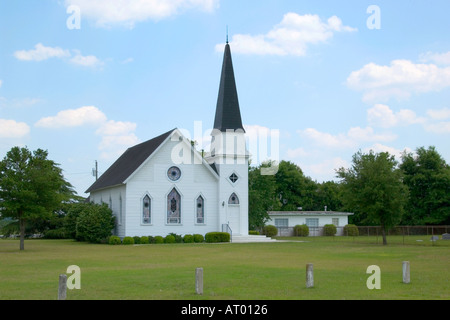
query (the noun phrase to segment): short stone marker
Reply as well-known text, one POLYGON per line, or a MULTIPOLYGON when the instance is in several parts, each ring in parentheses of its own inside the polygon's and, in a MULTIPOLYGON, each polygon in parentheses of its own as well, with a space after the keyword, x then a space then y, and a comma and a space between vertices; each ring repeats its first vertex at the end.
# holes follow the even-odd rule
POLYGON ((442 239, 445 240, 450 240, 450 234, 448 233, 444 233, 446 234, 442 234, 442 239))
POLYGON ((439 236, 432 236, 430 240, 431 241, 435 241, 439 240, 439 236))
POLYGON ((195 286, 196 294, 201 295, 203 294, 203 268, 196 268, 195 286))
POLYGON ((403 277, 403 283, 408 284, 410 283, 410 262, 408 261, 403 261, 402 265, 403 277))
POLYGON ((314 282, 313 269, 313 265, 312 263, 308 263, 306 266, 306 286, 307 288, 311 288, 314 287, 314 282))
POLYGON ((67 275, 65 274, 60 274, 59 279, 58 296, 58 300, 66 300, 67 294, 67 275))

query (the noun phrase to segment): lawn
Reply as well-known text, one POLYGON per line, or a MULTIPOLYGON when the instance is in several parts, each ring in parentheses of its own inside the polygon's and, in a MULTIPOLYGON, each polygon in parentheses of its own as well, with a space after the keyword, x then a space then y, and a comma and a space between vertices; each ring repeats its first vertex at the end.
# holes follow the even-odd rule
POLYGON ((176 244, 117 246, 82 243, 69 240, 25 240, 25 251, 19 251, 19 240, 0 240, 0 300, 12 299, 53 300, 57 298, 58 278, 71 265, 79 265, 81 272, 81 289, 67 290, 67 300, 119 299, 190 300, 288 300, 325 299, 329 300, 348 299, 415 299, 424 300, 439 299, 448 300, 450 296, 449 270, 450 260, 450 241, 442 240, 432 243, 428 236, 414 237, 390 236, 388 246, 381 246, 374 237, 337 237, 333 238, 325 237, 292 238, 291 241, 273 243, 223 244, 176 244), (365 284, 369 276, 366 272, 369 265, 378 265, 381 270, 381 290, 369 290, 365 284), (195 295, 195 270, 198 266, 204 268, 204 295, 195 295), (307 289, 305 285, 306 263, 314 263, 314 288, 307 289), (402 261, 411 261, 411 284, 402 283, 402 261))

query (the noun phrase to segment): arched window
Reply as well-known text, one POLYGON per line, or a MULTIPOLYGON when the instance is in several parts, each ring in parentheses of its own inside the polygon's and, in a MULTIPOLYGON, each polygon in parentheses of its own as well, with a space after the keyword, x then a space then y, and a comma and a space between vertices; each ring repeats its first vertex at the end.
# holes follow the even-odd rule
POLYGON ((145 224, 151 224, 151 200, 149 196, 147 195, 146 195, 143 200, 143 208, 142 223, 145 224))
POLYGON ((229 198, 228 203, 229 204, 239 204, 239 200, 238 196, 234 193, 233 192, 229 198))
POLYGON ((204 200, 202 196, 200 196, 197 198, 196 205, 196 223, 199 224, 203 224, 204 222, 204 200))
POLYGON ((181 197, 177 190, 174 187, 171 192, 169 194, 167 198, 167 223, 170 224, 180 224, 181 222, 181 197))

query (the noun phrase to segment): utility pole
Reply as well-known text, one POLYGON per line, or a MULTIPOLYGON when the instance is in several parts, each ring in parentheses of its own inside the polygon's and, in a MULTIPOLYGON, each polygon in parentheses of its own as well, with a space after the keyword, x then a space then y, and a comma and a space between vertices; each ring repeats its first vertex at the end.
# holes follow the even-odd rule
POLYGON ((92 170, 93 177, 94 175, 97 182, 98 178, 98 163, 96 159, 95 161, 95 168, 92 169, 92 170))

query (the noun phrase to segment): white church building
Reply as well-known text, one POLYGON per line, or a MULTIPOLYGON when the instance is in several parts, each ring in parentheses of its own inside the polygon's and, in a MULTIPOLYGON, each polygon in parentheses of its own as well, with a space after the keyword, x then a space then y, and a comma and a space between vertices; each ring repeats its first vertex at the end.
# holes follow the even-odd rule
POLYGON ((116 218, 115 234, 122 238, 126 236, 164 236, 170 233, 184 234, 203 234, 215 231, 224 231, 232 233, 232 237, 248 235, 248 153, 245 140, 245 131, 242 124, 233 68, 230 47, 227 41, 225 48, 210 151, 203 155, 192 146, 191 142, 177 129, 173 129, 147 141, 130 148, 111 165, 87 190, 91 202, 108 204, 116 218))

